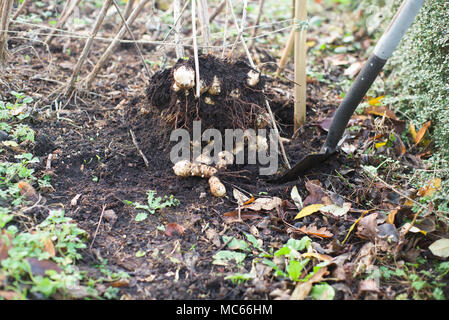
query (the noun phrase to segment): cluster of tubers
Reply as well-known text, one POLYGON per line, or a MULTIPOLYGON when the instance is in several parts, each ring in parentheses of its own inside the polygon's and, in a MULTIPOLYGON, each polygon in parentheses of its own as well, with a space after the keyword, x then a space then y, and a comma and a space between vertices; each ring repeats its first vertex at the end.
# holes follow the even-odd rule
MULTIPOLYGON (((192 68, 188 66, 183 65, 174 70, 173 74, 174 82, 172 86, 173 91, 177 92, 182 89, 185 91, 186 95, 188 94, 188 90, 192 88, 195 84, 195 72, 192 68)), ((221 82, 217 76, 215 75, 212 82, 209 86, 203 81, 205 80, 200 80, 200 93, 202 94, 207 92, 211 95, 216 96, 220 95, 221 91, 221 82)), ((247 85, 251 87, 255 87, 259 82, 260 73, 251 69, 247 74, 247 85)), ((234 98, 238 98, 240 95, 239 89, 235 89, 229 94, 234 98)), ((209 97, 208 104, 214 104, 212 100, 209 97)))
POLYGON ((212 160, 208 155, 202 154, 195 159, 197 160, 193 163, 187 160, 183 160, 179 161, 173 166, 173 170, 175 175, 183 177, 197 176, 203 178, 209 178, 208 183, 209 181, 210 190, 213 195, 217 197, 222 197, 226 195, 226 189, 222 182, 215 175, 219 169, 225 168, 229 164, 233 162, 233 154, 227 151, 223 151, 218 154, 218 160, 215 167, 211 166, 212 160))

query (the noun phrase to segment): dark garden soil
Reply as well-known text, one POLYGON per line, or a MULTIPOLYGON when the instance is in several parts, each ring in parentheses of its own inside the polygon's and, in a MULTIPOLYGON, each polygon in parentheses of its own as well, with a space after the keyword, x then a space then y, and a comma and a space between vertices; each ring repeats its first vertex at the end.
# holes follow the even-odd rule
MULTIPOLYGON (((182 178, 174 175, 169 155, 174 142, 168 140, 174 126, 188 128, 195 119, 203 119, 205 128, 254 128, 257 116, 265 112, 264 97, 268 99, 279 125, 282 137, 293 138, 284 143, 290 163, 295 164, 303 155, 320 149, 326 137, 330 117, 340 102, 335 89, 313 79, 307 83, 307 124, 293 135, 293 111, 292 82, 265 76, 271 70, 267 67, 262 72, 261 82, 253 89, 245 85, 245 74, 250 70, 243 57, 231 66, 212 55, 200 57, 206 82, 212 82, 214 73, 220 75, 227 93, 239 87, 241 96, 235 100, 227 94, 216 98, 214 106, 203 102, 196 103, 193 94, 173 93, 171 69, 153 69, 153 79, 149 82, 132 45, 120 47, 89 93, 78 91, 68 100, 55 92, 62 85, 46 79, 48 75, 59 75, 57 81, 69 77, 83 46, 81 41, 55 38, 49 49, 34 43, 33 50, 24 48, 32 60, 16 58, 12 61, 7 86, 2 85, 3 93, 13 89, 32 96, 41 103, 29 123, 37 133, 33 151, 40 161, 34 168, 38 175, 50 174, 54 191, 42 192, 48 206, 63 206, 67 214, 89 233, 89 248, 85 249, 79 267, 95 277, 98 270, 92 265, 107 258, 107 267, 114 271, 125 271, 132 277, 128 280, 110 284, 119 288, 122 299, 272 299, 274 289, 294 289, 294 284, 268 276, 262 283, 250 282, 235 284, 224 278, 230 269, 213 263, 213 255, 226 247, 222 235, 243 238, 243 232, 252 233, 257 229, 257 238, 263 241, 265 247, 279 248, 291 237, 300 238, 307 234, 299 228, 315 226, 333 235, 324 237, 310 232, 316 252, 332 256, 345 256, 347 261, 355 262, 360 248, 370 240, 353 230, 345 245, 341 245, 352 225, 364 210, 388 211, 401 206, 404 200, 393 190, 372 179, 361 169, 361 165, 379 166, 379 159, 363 154, 368 146, 401 126, 401 122, 385 118, 383 124, 383 135, 376 130, 375 115, 357 115, 350 121, 361 128, 348 139, 348 144, 362 152, 340 152, 319 166, 308 171, 295 181, 283 184, 268 183, 265 176, 259 176, 257 165, 232 165, 218 175, 227 188, 227 197, 217 198, 210 193, 207 179, 196 177, 182 178), (321 189, 335 204, 351 203, 351 210, 343 217, 328 215, 311 215, 299 220, 293 220, 298 211, 289 195, 295 185, 303 200, 321 189), (229 218, 238 206, 233 196, 233 188, 255 197, 280 197, 283 201, 281 206, 270 211, 256 210, 239 222, 229 218), (160 209, 143 221, 134 221, 138 211, 123 200, 145 204, 147 190, 155 190, 160 197, 172 195, 180 202, 179 206, 160 209), (183 227, 183 232, 167 232, 168 225, 175 223, 183 227), (176 115, 177 111, 183 122, 166 122, 167 114, 176 115), (55 108, 56 96, 63 107, 57 115, 55 108), (63 53, 63 46, 71 47, 71 55, 63 53), (147 167, 138 148, 149 161, 147 167), (51 168, 45 168, 51 154, 51 168)), ((393 289, 368 292, 358 290, 358 279, 347 277, 344 281, 333 273, 340 267, 336 263, 328 268, 334 283, 342 283, 336 299, 363 298, 369 294, 388 299, 393 289)), ((400 158, 407 173, 420 163, 416 149, 399 156, 393 147, 390 156, 400 158)), ((11 39, 9 44, 12 51, 25 45, 22 41, 11 39)), ((102 51, 103 43, 94 43, 94 61, 102 51)), ((393 184, 409 190, 408 182, 395 179, 393 184)), ((33 211, 37 221, 45 219, 46 211, 33 211)), ((251 270, 251 261, 245 261, 245 271, 251 270)), ((280 171, 286 168, 279 155, 280 171)), ((193 65, 193 59, 177 63, 193 65)), ((402 218, 413 216, 405 209, 402 218)), ((85 65, 82 73, 86 74, 91 66, 85 65)), ((255 48, 262 57, 264 50, 255 48)), ((103 284, 96 290, 107 290, 103 284)), ((144 54, 153 49, 144 47, 144 54)), ((267 62, 275 62, 269 56, 267 62)))

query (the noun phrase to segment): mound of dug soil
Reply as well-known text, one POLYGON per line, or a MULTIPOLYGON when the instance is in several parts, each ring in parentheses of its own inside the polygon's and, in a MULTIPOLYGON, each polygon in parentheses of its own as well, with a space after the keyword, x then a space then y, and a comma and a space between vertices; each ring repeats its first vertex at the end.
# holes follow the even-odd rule
POLYGON ((169 68, 156 72, 150 81, 146 91, 151 106, 160 110, 162 118, 171 128, 191 128, 192 121, 201 119, 203 128, 215 128, 224 133, 224 129, 239 129, 255 128, 266 123, 264 119, 265 111, 263 107, 265 97, 263 91, 265 81, 264 77, 242 60, 234 62, 218 58, 212 55, 200 55, 199 60, 200 86, 201 94, 199 98, 195 97, 196 86, 195 75, 195 65, 193 57, 178 60, 176 64, 169 68))

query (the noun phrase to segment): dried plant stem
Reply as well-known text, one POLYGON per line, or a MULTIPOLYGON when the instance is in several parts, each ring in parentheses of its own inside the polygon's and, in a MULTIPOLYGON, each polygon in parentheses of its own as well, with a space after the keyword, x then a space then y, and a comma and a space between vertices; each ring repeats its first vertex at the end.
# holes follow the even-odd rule
POLYGON ((196 81, 196 92, 195 94, 196 98, 200 98, 200 76, 199 69, 198 48, 197 41, 196 20, 196 0, 192 0, 192 6, 191 10, 192 22, 193 43, 194 51, 195 69, 196 81))
MULTIPOLYGON (((125 20, 128 19, 132 11, 133 5, 134 7, 135 0, 128 0, 125 7, 124 11, 123 16, 125 20)), ((123 26, 123 22, 122 25, 120 26, 123 26)))
POLYGON ((151 74, 146 63, 142 53, 141 49, 134 36, 129 26, 126 21, 125 17, 121 14, 120 8, 116 1, 117 0, 112 0, 115 7, 118 13, 122 20, 122 21, 128 32, 133 41, 135 47, 140 57, 145 70, 149 79, 151 78, 151 74))
POLYGON ((64 9, 60 19, 58 21, 54 27, 47 36, 45 40, 43 41, 48 45, 54 37, 54 33, 59 29, 63 28, 68 18, 70 17, 74 10, 81 0, 72 0, 64 9))
MULTIPOLYGON (((112 54, 115 49, 125 34, 127 30, 126 26, 123 26, 114 38, 93 69, 89 74, 84 81, 86 88, 90 88, 94 79, 95 79, 98 74, 100 70, 112 54)), ((138 5, 132 12, 126 22, 128 26, 132 24, 135 20, 144 7, 150 0, 141 0, 138 5)))
POLYGON ((226 4, 225 17, 224 27, 223 36, 223 46, 221 58, 223 59, 225 54, 226 48, 227 27, 228 23, 229 8, 229 4, 227 0, 224 0, 225 6, 226 4))
MULTIPOLYGON (((229 55, 231 58, 234 51, 239 40, 240 40, 244 43, 243 38, 243 36, 244 26, 246 22, 247 4, 247 0, 243 0, 243 6, 241 23, 241 27, 239 26, 233 9, 232 0, 228 0, 231 10, 232 15, 235 22, 236 27, 238 31, 238 34, 234 43, 231 49, 231 51, 229 55)), ((246 46, 246 50, 248 50, 245 43, 244 46, 245 48, 246 46)))
MULTIPOLYGON (((297 25, 295 27, 294 45, 295 49, 294 62, 295 66, 294 73, 294 79, 295 83, 294 88, 294 94, 295 98, 294 105, 294 132, 296 132, 298 128, 304 124, 306 119, 306 46, 306 29, 297 25)), ((307 16, 306 0, 295 0, 295 22, 304 21, 306 20, 307 16)))
POLYGON ((13 4, 13 0, 2 0, 0 6, 1 11, 0 30, 0 62, 2 65, 5 61, 7 53, 7 33, 9 25, 9 18, 12 8, 13 4))
POLYGON ((207 1, 205 0, 197 0, 198 2, 198 18, 201 28, 201 32, 203 40, 203 47, 206 47, 206 52, 209 52, 211 44, 211 39, 209 22, 209 18, 207 1))
MULTIPOLYGON (((282 140, 280 136, 279 130, 278 130, 276 121, 271 109, 270 105, 267 99, 265 97, 265 104, 269 114, 272 124, 273 130, 274 130, 280 146, 282 155, 285 163, 289 169, 291 168, 290 164, 288 160, 282 140)), ((236 40, 241 40, 243 46, 250 64, 253 69, 258 70, 254 63, 249 51, 242 33, 238 33, 240 38, 236 40)), ((230 10, 235 24, 238 30, 243 29, 244 25, 239 26, 237 19, 233 10, 232 3, 228 0, 230 5, 230 10)), ((265 96, 264 88, 262 91, 265 96)))
POLYGON ((89 250, 93 250, 92 249, 94 243, 99 230, 99 228, 101 224, 103 216, 105 211, 106 205, 103 205, 101 214, 98 222, 97 227, 94 233, 92 241, 89 247, 89 250))
POLYGON ((112 0, 106 0, 103 5, 99 14, 96 20, 92 31, 88 40, 87 40, 80 57, 75 67, 66 90, 66 95, 68 96, 72 93, 75 86, 75 82, 78 77, 82 67, 88 55, 93 43, 93 41, 99 30, 101 25, 112 2, 112 0))
POLYGON ((143 160, 147 169, 149 166, 149 162, 145 155, 144 154, 141 150, 136 139, 134 132, 130 129, 130 133, 132 138, 133 143, 143 160))
POLYGON ((220 14, 222 10, 223 10, 227 3, 227 1, 226 0, 222 0, 219 5, 218 5, 216 9, 209 18, 209 23, 212 23, 218 14, 220 14))
POLYGON ((27 4, 29 0, 24 0, 17 10, 16 11, 13 16, 12 20, 18 19, 16 18, 20 15, 27 4))
POLYGON ((294 46, 294 40, 295 30, 293 26, 292 28, 289 35, 286 46, 283 51, 281 58, 279 62, 278 71, 277 69, 276 77, 279 77, 285 66, 287 60, 294 46))
POLYGON ((263 12, 263 8, 265 0, 259 0, 258 11, 258 12, 254 27, 251 37, 251 42, 249 46, 250 49, 252 49, 255 43, 255 39, 257 32, 257 26, 259 25, 261 17, 263 12))
POLYGON ((173 4, 174 12, 174 19, 175 23, 174 27, 175 33, 175 41, 176 47, 175 45, 176 55, 177 59, 181 58, 185 55, 183 46, 181 40, 181 25, 180 0, 174 0, 173 4))

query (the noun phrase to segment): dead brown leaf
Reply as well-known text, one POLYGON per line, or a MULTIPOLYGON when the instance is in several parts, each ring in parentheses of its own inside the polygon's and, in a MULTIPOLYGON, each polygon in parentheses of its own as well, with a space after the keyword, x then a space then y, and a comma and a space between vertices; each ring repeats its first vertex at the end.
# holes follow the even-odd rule
POLYGON ((420 143, 431 124, 431 121, 427 121, 421 128, 417 133, 415 139, 415 144, 419 144, 420 143))
POLYGON ((129 285, 129 280, 123 279, 121 279, 110 283, 110 286, 115 287, 128 287, 129 285))
POLYGON ((373 292, 380 293, 380 291, 374 279, 364 279, 366 280, 361 280, 359 283, 358 289, 359 293, 364 292, 373 292))
POLYGON ((354 268, 353 277, 355 277, 369 268, 372 264, 376 257, 376 252, 374 244, 370 242, 366 242, 360 250, 354 262, 354 268))
POLYGON ((35 189, 30 184, 25 181, 19 181, 18 183, 18 187, 20 191, 20 194, 25 197, 25 199, 29 201, 34 203, 38 201, 39 199, 39 195, 35 189))
POLYGON ((437 191, 441 188, 442 180, 439 178, 433 178, 427 182, 425 186, 421 187, 418 192, 418 196, 425 197, 429 197, 431 196, 437 191))
POLYGON ((295 288, 290 297, 290 300, 304 300, 309 294, 312 288, 313 284, 319 282, 323 281, 324 276, 325 276, 329 273, 327 269, 327 267, 322 267, 306 282, 298 282, 298 283, 295 288))
POLYGON ((377 224, 377 220, 378 213, 376 212, 366 216, 359 221, 358 228, 356 233, 359 237, 364 239, 368 239, 373 242, 375 241, 377 233, 376 230, 377 224))
POLYGON ((349 78, 354 78, 359 72, 361 69, 363 65, 364 64, 360 61, 357 61, 353 63, 344 71, 344 75, 351 77, 349 78))
POLYGON ((258 198, 253 201, 253 202, 243 206, 242 208, 257 211, 263 210, 270 211, 281 205, 282 201, 280 198, 276 197, 271 197, 273 198, 258 198))
POLYGON ((330 232, 324 227, 319 228, 319 229, 315 226, 311 225, 313 226, 306 227, 308 226, 303 226, 300 228, 295 228, 294 231, 298 231, 305 234, 312 236, 323 238, 329 238, 333 237, 333 234, 330 232))
POLYGON ((32 274, 35 276, 39 275, 41 276, 45 276, 47 270, 53 270, 59 273, 63 271, 55 262, 48 260, 40 260, 36 258, 27 258, 26 260, 30 265, 32 274))
POLYGON ((318 180, 310 180, 305 183, 305 188, 309 191, 309 195, 307 196, 303 202, 303 206, 306 206, 312 204, 320 204, 320 203, 328 205, 328 204, 332 204, 332 202, 327 195, 322 187, 321 182, 318 180))
POLYGON ((0 290, 0 297, 6 300, 17 300, 21 299, 21 296, 17 293, 13 291, 8 291, 0 290))
POLYGON ((388 214, 387 218, 385 222, 387 223, 394 224, 394 220, 397 213, 398 213, 398 209, 394 209, 392 210, 388 213, 388 214))
POLYGON ((398 120, 398 119, 394 112, 386 107, 387 106, 380 106, 375 105, 365 108, 364 113, 367 114, 375 115, 380 116, 384 116, 393 120, 398 120))
POLYGON ((171 237, 177 235, 181 235, 184 233, 185 229, 183 226, 176 223, 170 223, 165 227, 165 231, 164 234, 171 237))
MULTIPOLYGON (((230 211, 223 214, 224 218, 224 221, 227 223, 240 222, 239 217, 238 210, 233 210, 235 211, 230 211)), ((240 214, 240 218, 243 220, 247 220, 260 219, 264 217, 262 216, 256 212, 252 211, 241 211, 240 214)))
POLYGON ((46 238, 44 242, 44 252, 45 250, 48 254, 49 252, 50 257, 54 257, 56 254, 55 248, 53 243, 51 239, 50 238, 46 238))
POLYGON ((4 230, 3 229, 0 235, 0 262, 5 259, 8 258, 8 252, 12 245, 11 246, 12 237, 4 230))

